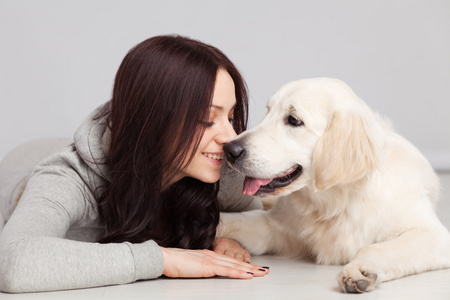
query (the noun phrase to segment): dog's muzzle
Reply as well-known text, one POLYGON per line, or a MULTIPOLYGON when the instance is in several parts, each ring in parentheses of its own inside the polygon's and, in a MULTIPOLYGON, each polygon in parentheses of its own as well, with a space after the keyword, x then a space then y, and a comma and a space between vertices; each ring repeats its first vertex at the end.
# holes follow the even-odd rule
POLYGON ((260 196, 264 194, 272 194, 276 189, 288 186, 290 184, 298 178, 302 173, 302 165, 295 165, 282 173, 270 176, 267 178, 257 178, 253 177, 247 168, 243 164, 247 155, 245 147, 238 141, 233 141, 228 143, 223 147, 228 164, 238 171, 246 175, 243 186, 243 193, 247 195, 256 195, 260 196))

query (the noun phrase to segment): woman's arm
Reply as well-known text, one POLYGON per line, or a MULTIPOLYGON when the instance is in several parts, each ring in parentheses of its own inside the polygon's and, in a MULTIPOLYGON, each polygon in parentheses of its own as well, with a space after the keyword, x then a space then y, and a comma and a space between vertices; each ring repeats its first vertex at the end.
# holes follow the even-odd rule
POLYGON ((77 241, 66 239, 66 234, 71 226, 78 227, 86 232, 87 236, 79 235, 78 239, 93 239, 88 233, 97 225, 96 211, 87 197, 89 193, 80 181, 74 180, 70 170, 50 172, 44 171, 30 180, 18 206, 0 235, 0 290, 7 292, 29 292, 83 288, 132 282, 141 279, 157 278, 162 274, 164 264, 161 250, 157 244, 151 241, 140 244, 123 243, 119 244, 100 244, 89 241, 77 241))

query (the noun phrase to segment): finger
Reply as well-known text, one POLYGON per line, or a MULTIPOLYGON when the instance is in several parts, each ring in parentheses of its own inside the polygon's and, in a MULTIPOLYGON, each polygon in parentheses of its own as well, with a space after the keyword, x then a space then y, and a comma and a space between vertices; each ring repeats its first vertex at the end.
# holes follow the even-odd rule
POLYGON ((254 276, 257 277, 261 277, 266 275, 270 273, 270 269, 267 267, 260 267, 257 272, 254 273, 254 276))
POLYGON ((234 256, 237 260, 243 262, 248 262, 244 260, 244 253, 242 252, 236 252, 234 256))
POLYGON ((248 263, 252 263, 251 255, 250 254, 248 251, 246 251, 243 256, 243 261, 248 263))
POLYGON ((248 258, 250 262, 243 262, 246 260, 237 260, 236 258, 226 255, 221 255, 211 251, 207 250, 203 250, 205 254, 211 255, 214 260, 216 264, 221 265, 227 267, 231 267, 236 268, 243 271, 253 273, 253 275, 258 277, 263 276, 269 273, 270 271, 268 267, 265 267, 251 264, 251 259, 249 252, 247 250, 248 258))
POLYGON ((227 249, 224 254, 224 255, 229 256, 236 259, 237 260, 241 262, 245 262, 244 261, 243 253, 239 251, 235 251, 230 249, 227 249))
POLYGON ((252 262, 250 252, 248 250, 244 249, 243 249, 241 253, 242 253, 242 261, 249 263, 251 263, 252 262))
POLYGON ((241 248, 242 249, 235 250, 231 250, 229 249, 222 254, 232 257, 233 257, 239 261, 247 263, 251 263, 252 262, 250 253, 248 251, 241 248))
POLYGON ((240 279, 250 279, 254 277, 254 273, 253 272, 240 269, 238 269, 231 267, 224 266, 220 266, 216 271, 216 275, 221 276, 240 279))
POLYGON ((233 278, 249 279, 253 277, 260 277, 264 276, 268 274, 268 270, 261 267, 249 265, 249 264, 242 265, 220 265, 216 270, 216 275, 221 276, 225 276, 233 278))
POLYGON ((269 273, 269 271, 268 267, 264 267, 241 261, 238 260, 228 256, 221 256, 220 258, 219 256, 215 263, 224 267, 231 268, 245 272, 251 273, 254 276, 261 277, 259 276, 264 276, 269 273))

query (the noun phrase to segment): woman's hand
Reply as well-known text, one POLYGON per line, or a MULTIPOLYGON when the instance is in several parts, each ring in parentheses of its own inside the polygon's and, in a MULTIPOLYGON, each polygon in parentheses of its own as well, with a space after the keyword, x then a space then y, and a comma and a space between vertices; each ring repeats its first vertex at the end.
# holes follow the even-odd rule
POLYGON ((248 263, 251 263, 251 256, 248 250, 242 248, 242 246, 236 241, 231 239, 223 238, 216 238, 214 241, 213 245, 213 249, 216 253, 229 256, 241 261, 248 263))
POLYGON ((164 258, 164 268, 163 275, 168 277, 189 278, 197 278, 219 276, 224 276, 234 278, 249 279, 255 276, 263 276, 269 273, 269 270, 260 266, 256 266, 225 255, 219 254, 209 250, 190 250, 174 248, 167 248, 161 247, 164 258))

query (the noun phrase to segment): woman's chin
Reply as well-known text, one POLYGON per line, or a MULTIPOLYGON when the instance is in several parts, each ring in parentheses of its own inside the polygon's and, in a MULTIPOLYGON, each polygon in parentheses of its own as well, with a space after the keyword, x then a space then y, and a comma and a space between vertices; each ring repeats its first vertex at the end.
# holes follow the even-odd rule
POLYGON ((211 173, 209 174, 205 173, 201 175, 204 175, 197 179, 205 183, 214 183, 218 181, 219 181, 220 177, 220 171, 216 173, 211 173))

